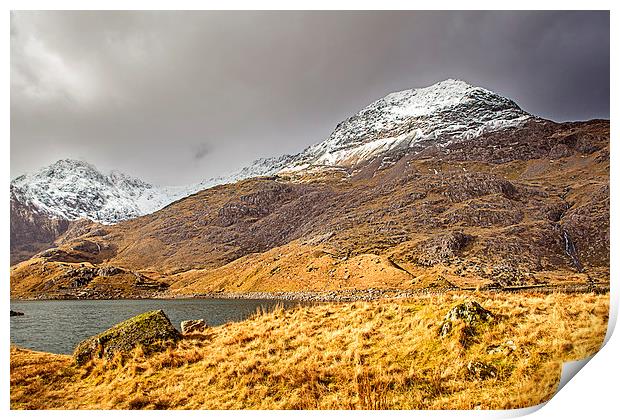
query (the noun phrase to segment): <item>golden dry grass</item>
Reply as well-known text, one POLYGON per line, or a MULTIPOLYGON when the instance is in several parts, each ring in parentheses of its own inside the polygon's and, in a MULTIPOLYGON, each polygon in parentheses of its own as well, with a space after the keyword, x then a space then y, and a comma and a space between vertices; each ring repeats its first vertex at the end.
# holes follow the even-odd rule
POLYGON ((581 359, 596 352, 601 346, 607 326, 609 295, 559 294, 541 295, 476 293, 429 296, 406 300, 324 304, 258 314, 245 321, 208 329, 205 333, 186 337, 167 351, 146 357, 139 349, 126 361, 118 358, 111 362, 94 361, 81 368, 74 367, 70 357, 39 353, 11 348, 11 408, 16 409, 301 409, 499 409, 525 407, 541 403, 552 396, 559 381, 561 361, 581 359), (440 340, 437 329, 444 315, 456 304, 466 299, 474 299, 498 316, 494 323, 480 328, 473 343, 466 347, 461 344, 462 326, 456 326, 451 335, 440 340), (497 373, 495 378, 481 380, 466 374, 469 362, 481 362, 494 367, 497 373), (502 344, 508 340, 514 341, 515 350, 489 354, 489 347, 502 344))

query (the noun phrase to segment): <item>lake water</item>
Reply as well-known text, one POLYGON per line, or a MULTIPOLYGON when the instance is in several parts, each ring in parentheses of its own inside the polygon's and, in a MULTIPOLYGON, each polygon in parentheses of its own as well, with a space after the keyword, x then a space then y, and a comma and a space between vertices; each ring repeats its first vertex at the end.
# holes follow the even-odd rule
POLYGON ((209 326, 221 325, 227 322, 244 320, 261 309, 269 311, 279 304, 285 307, 297 306, 301 303, 289 301, 242 299, 178 299, 174 300, 89 300, 11 301, 11 310, 23 312, 24 316, 10 316, 10 335, 12 344, 30 349, 61 354, 71 354, 78 343, 87 338, 97 334, 126 319, 151 310, 163 309, 173 324, 180 330, 180 321, 192 319, 204 319, 209 326))

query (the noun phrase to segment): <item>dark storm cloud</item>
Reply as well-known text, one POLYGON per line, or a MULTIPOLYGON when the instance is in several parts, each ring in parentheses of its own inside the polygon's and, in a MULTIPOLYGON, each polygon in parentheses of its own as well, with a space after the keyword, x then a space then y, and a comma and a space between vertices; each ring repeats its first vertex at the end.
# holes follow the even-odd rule
POLYGON ((15 12, 11 18, 11 171, 12 177, 64 157, 84 158, 103 169, 115 168, 156 183, 175 184, 194 182, 230 171, 259 157, 295 152, 324 139, 338 122, 389 92, 428 85, 450 77, 481 85, 516 100, 528 112, 559 121, 609 117, 609 12, 15 12))

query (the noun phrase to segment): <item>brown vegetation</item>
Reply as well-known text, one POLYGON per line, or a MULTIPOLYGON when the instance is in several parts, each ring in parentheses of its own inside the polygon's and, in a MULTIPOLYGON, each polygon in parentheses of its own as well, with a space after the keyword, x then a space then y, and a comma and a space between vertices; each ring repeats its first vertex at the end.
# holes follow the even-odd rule
POLYGON ((94 361, 77 368, 70 357, 41 353, 11 348, 11 407, 15 409, 143 409, 240 409, 245 408, 268 409, 495 409, 524 407, 544 402, 553 395, 559 379, 561 362, 583 358, 596 352, 601 345, 607 327, 609 296, 589 294, 551 294, 547 295, 487 293, 463 294, 450 293, 407 300, 329 304, 275 310, 238 323, 232 323, 187 336, 165 351, 147 357, 139 348, 129 357, 94 361), (450 331, 440 337, 440 328, 445 315, 458 304, 473 299, 494 316, 476 324, 473 330, 453 316, 450 331))

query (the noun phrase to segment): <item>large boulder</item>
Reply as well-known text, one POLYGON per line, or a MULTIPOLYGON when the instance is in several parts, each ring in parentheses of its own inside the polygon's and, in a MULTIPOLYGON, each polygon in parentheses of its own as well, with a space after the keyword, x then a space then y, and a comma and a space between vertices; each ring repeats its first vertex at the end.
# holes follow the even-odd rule
POLYGON ((168 318, 162 310, 156 310, 139 315, 122 322, 99 334, 82 341, 76 348, 73 355, 75 361, 79 366, 94 358, 103 358, 110 359, 118 353, 127 354, 138 346, 142 347, 147 354, 164 349, 166 345, 179 339, 180 335, 168 318))

